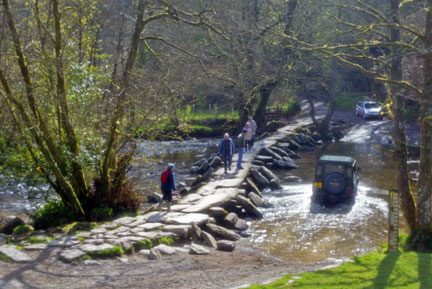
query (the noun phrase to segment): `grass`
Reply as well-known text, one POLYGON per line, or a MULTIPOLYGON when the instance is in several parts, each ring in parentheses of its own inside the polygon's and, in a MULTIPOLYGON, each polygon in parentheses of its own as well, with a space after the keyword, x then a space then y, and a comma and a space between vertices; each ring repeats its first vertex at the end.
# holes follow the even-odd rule
POLYGON ((51 238, 41 238, 34 236, 30 236, 27 240, 29 243, 34 244, 38 244, 47 243, 51 240, 53 239, 51 238))
POLYGON ((372 253, 354 258, 352 263, 346 263, 335 268, 293 275, 287 275, 278 280, 266 285, 253 285, 249 288, 253 289, 264 288, 270 289, 283 288, 324 289, 351 288, 349 289, 366 288, 372 289, 389 288, 401 288, 412 289, 416 288, 423 289, 432 288, 432 254, 412 251, 408 252, 391 252, 385 253, 385 246, 372 253))
POLYGON ((153 247, 153 244, 151 240, 149 239, 145 239, 140 241, 139 241, 134 244, 134 249, 138 251, 144 249, 149 249, 153 247))
POLYGON ((176 241, 172 238, 166 237, 162 237, 158 240, 159 244, 165 244, 169 246, 173 244, 176 241))
POLYGON ((235 110, 224 111, 220 110, 211 110, 213 111, 205 110, 201 110, 191 111, 190 109, 186 108, 186 110, 178 112, 179 118, 183 118, 187 121, 203 121, 207 119, 211 119, 212 120, 217 119, 221 119, 225 120, 230 119, 239 120, 239 115, 237 111, 235 110))
POLYGON ((27 225, 20 225, 16 227, 15 227, 13 231, 13 234, 16 235, 24 234, 29 232, 33 231, 33 228, 31 226, 27 225))
POLYGON ((88 231, 99 227, 99 225, 97 223, 93 222, 74 222, 63 226, 60 228, 63 233, 66 234, 75 234, 75 232, 80 231, 88 231))

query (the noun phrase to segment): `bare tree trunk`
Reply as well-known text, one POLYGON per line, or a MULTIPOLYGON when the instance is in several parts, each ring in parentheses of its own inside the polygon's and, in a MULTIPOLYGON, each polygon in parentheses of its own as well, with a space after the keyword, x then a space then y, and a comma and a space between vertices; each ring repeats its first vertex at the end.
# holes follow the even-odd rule
POLYGON ((8 0, 3 0, 3 5, 9 28, 11 33, 19 67, 25 84, 26 96, 34 121, 31 120, 25 109, 23 104, 17 99, 12 96, 4 73, 0 69, 1 82, 5 88, 7 97, 19 110, 25 124, 31 133, 34 140, 49 166, 56 179, 57 185, 53 188, 57 188, 57 193, 61 196, 64 203, 68 204, 78 212, 84 213, 74 187, 70 183, 67 178, 68 174, 68 168, 67 163, 60 152, 51 134, 46 122, 43 118, 38 106, 34 93, 34 89, 31 77, 25 57, 21 47, 21 43, 19 35, 15 25, 13 14, 8 0))
POLYGON ((335 104, 336 82, 337 64, 337 60, 335 57, 333 60, 332 74, 331 81, 331 88, 329 100, 327 113, 321 122, 319 122, 317 129, 317 131, 321 136, 325 138, 329 137, 329 133, 330 123, 332 119, 334 112, 335 108, 335 104))
MULTIPOLYGON (((68 104, 66 96, 66 87, 64 74, 62 52, 63 54, 62 45, 62 37, 59 6, 58 0, 53 0, 53 13, 55 21, 55 47, 56 57, 57 79, 57 88, 58 100, 60 104, 60 112, 62 124, 72 157, 70 161, 71 163, 71 180, 72 184, 75 189, 78 198, 77 203, 81 208, 81 202, 87 199, 89 191, 84 175, 83 168, 78 162, 80 153, 79 152, 78 141, 74 129, 70 120, 69 113, 68 104)), ((84 214, 82 207, 81 209, 82 213, 84 214)))
MULTIPOLYGON (((393 102, 392 107, 394 127, 394 132, 393 134, 396 148, 395 151, 395 158, 397 162, 397 184, 401 197, 401 204, 404 215, 412 231, 415 231, 416 217, 416 210, 414 198, 410 187, 407 164, 408 154, 407 155, 406 130, 403 110, 404 106, 404 100, 401 88, 394 85, 389 85, 389 93, 393 102)), ((391 80, 398 81, 402 81, 402 60, 399 46, 395 45, 391 49, 391 57, 392 55, 390 76, 391 80)), ((400 0, 390 0, 393 24, 391 31, 391 41, 395 43, 400 41, 399 16, 399 8, 400 0)))
POLYGON ((104 191, 109 191, 110 181, 110 174, 111 166, 116 163, 116 141, 124 108, 125 100, 127 94, 126 92, 130 81, 130 77, 136 58, 139 46, 141 40, 140 37, 145 25, 143 17, 144 17, 144 10, 148 2, 144 0, 139 0, 137 8, 137 17, 134 32, 132 37, 130 50, 123 73, 121 81, 119 94, 117 100, 116 109, 112 118, 110 132, 110 134, 107 140, 100 173, 101 173, 101 189, 104 191))

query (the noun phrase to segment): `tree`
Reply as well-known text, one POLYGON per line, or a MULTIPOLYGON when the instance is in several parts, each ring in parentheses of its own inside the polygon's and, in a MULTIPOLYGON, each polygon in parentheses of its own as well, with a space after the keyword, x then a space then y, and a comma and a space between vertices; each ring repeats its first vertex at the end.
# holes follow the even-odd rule
MULTIPOLYGON (((30 38, 29 44, 37 51, 42 50, 42 54, 27 50, 17 25, 16 17, 21 18, 21 14, 13 11, 9 0, 3 0, 2 4, 16 56, 16 66, 13 58, 6 58, 8 72, 0 68, 1 93, 18 127, 36 166, 61 199, 66 207, 73 210, 78 216, 89 218, 92 209, 98 206, 107 206, 116 210, 135 210, 139 204, 126 178, 126 174, 136 146, 131 140, 134 132, 127 131, 130 110, 126 109, 130 100, 131 85, 135 79, 134 72, 136 60, 142 43, 147 41, 143 36, 144 29, 154 23, 169 20, 191 26, 206 26, 211 28, 206 14, 209 10, 194 12, 184 11, 165 1, 158 2, 139 0, 136 6, 136 15, 125 62, 120 68, 120 79, 113 73, 111 90, 104 93, 109 96, 101 99, 113 107, 113 114, 108 110, 102 110, 108 117, 86 115, 91 122, 83 121, 80 109, 75 106, 75 97, 81 97, 74 92, 79 88, 84 87, 83 91, 91 91, 94 85, 103 87, 107 78, 104 71, 93 65, 103 61, 104 55, 96 52, 100 27, 93 25, 98 16, 97 1, 87 3, 95 12, 91 19, 83 20, 81 13, 65 13, 77 4, 82 6, 83 2, 79 0, 61 2, 54 0, 45 6, 36 1, 28 12, 30 17, 25 18, 30 29, 35 29, 38 33, 40 47, 30 38), (83 136, 89 134, 94 136, 98 133, 105 135, 104 145, 100 137, 92 138, 98 142, 85 142, 83 136), (96 123, 107 118, 111 124, 106 132, 96 123), (25 88, 25 98, 20 97, 18 71, 25 88), (86 70, 92 78, 79 80, 73 77, 73 73, 79 76, 86 70), (34 85, 40 75, 50 84, 45 86, 34 85), (89 149, 93 150, 91 154, 92 161, 87 163, 87 154, 89 149), (87 81, 99 78, 101 82, 93 83, 87 81), (68 87, 67 79, 70 83, 76 87, 68 87), (74 27, 79 27, 77 35, 74 27), (94 123, 95 127, 85 126, 94 123), (65 42, 65 34, 69 36, 65 42)), ((99 89, 91 96, 100 98, 103 90, 99 89)), ((84 99, 83 103, 93 103, 91 97, 84 99)))

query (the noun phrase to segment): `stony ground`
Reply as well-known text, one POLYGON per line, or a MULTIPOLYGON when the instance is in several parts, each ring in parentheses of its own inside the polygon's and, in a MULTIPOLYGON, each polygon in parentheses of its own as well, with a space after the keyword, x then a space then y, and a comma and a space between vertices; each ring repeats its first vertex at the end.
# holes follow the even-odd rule
MULTIPOLYGON (((157 261, 148 260, 146 256, 136 255, 128 255, 122 258, 102 260, 93 260, 87 263, 67 264, 58 259, 59 248, 49 248, 41 253, 35 252, 28 253, 34 261, 24 264, 11 263, 0 261, 0 288, 153 288, 157 289, 168 288, 239 288, 255 283, 262 284, 281 277, 286 274, 292 274, 319 269, 325 266, 334 265, 330 263, 309 264, 305 263, 292 263, 269 256, 258 250, 252 249, 250 244, 245 239, 238 243, 234 252, 227 253, 211 249, 209 255, 201 256, 190 255, 186 253, 178 253, 172 256, 167 256, 157 261)), ((390 121, 365 121, 359 117, 355 117, 354 113, 345 113, 337 112, 336 117, 351 120, 356 128, 355 133, 348 134, 349 140, 357 142, 372 142, 385 143, 389 141, 388 135, 391 130, 392 125, 390 121)), ((418 129, 415 125, 410 125, 408 133, 411 143, 415 143, 419 138, 418 129)), ((302 116, 307 122, 307 114, 302 116)))
POLYGON ((190 255, 186 253, 180 253, 173 256, 165 257, 157 261, 149 261, 146 256, 134 255, 129 255, 122 259, 97 260, 87 264, 82 262, 76 265, 66 264, 57 259, 58 249, 47 249, 34 262, 23 265, 7 263, 0 261, 1 273, 0 288, 149 288, 160 289, 165 288, 188 289, 195 288, 199 289, 210 288, 237 288, 256 283, 260 284, 265 283, 290 273, 298 273, 318 269, 326 264, 303 264, 286 262, 264 254, 258 251, 245 247, 238 246, 235 251, 231 253, 211 250, 211 254, 203 256, 190 255))

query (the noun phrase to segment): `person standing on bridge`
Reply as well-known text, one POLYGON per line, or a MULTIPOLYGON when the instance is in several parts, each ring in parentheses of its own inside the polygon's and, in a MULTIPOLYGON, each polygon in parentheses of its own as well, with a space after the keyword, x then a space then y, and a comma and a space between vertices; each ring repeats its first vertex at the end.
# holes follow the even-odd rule
POLYGON ((164 202, 167 204, 167 212, 170 212, 171 205, 172 199, 172 194, 177 194, 176 191, 174 176, 173 171, 175 167, 175 165, 171 163, 170 163, 164 171, 161 176, 161 189, 163 196, 162 200, 159 202, 158 207, 159 211, 161 209, 164 202))
POLYGON ((247 133, 247 129, 243 129, 241 133, 238 136, 236 142, 236 147, 238 154, 237 165, 237 169, 243 169, 242 164, 241 166, 242 162, 243 154, 245 146, 245 137, 247 133))
POLYGON ((226 174, 228 169, 229 171, 231 168, 232 161, 232 157, 235 151, 234 141, 230 138, 228 133, 225 133, 223 138, 220 143, 219 147, 219 151, 224 163, 224 173, 226 174))
POLYGON ((252 134, 252 130, 248 121, 242 130, 247 130, 247 132, 244 138, 245 138, 245 151, 247 151, 249 147, 249 151, 251 149, 251 145, 252 134))
POLYGON ((252 116, 249 116, 249 120, 248 122, 250 123, 250 127, 252 136, 250 142, 250 147, 253 147, 254 145, 255 137, 257 126, 256 122, 255 121, 252 116))

